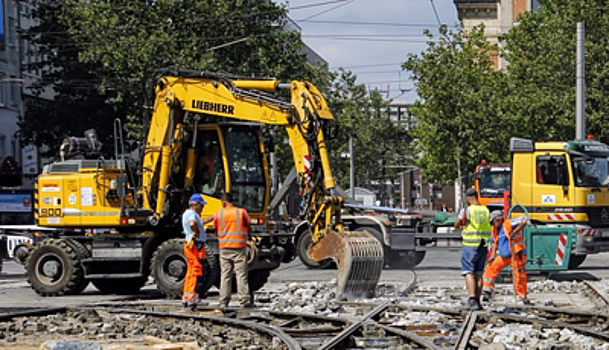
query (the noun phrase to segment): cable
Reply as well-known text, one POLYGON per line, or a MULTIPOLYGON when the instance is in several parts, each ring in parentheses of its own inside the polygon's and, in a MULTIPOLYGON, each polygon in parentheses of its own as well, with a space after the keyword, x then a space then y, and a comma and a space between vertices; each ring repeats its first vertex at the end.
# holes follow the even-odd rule
POLYGON ((345 2, 335 6, 331 8, 312 15, 304 19, 305 21, 309 19, 314 18, 326 13, 330 12, 339 8, 345 6, 354 2, 356 0, 348 0, 350 1, 345 1, 345 2))
POLYGON ((438 23, 438 26, 442 26, 442 21, 441 21, 435 5, 434 0, 430 0, 433 11, 435 16, 438 23))

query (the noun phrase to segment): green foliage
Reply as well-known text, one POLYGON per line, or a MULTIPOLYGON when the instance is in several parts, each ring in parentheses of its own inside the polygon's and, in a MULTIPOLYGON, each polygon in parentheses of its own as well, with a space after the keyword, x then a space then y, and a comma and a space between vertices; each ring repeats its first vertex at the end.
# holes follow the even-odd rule
POLYGON ((467 36, 463 31, 447 31, 445 27, 441 29, 442 35, 435 37, 428 31, 429 44, 426 50, 418 55, 410 55, 402 67, 412 72, 420 98, 412 109, 413 115, 417 118, 415 153, 419 155, 418 163, 422 168, 427 179, 445 183, 467 174, 483 157, 489 161, 501 161, 507 159, 509 138, 513 129, 513 125, 502 109, 501 99, 507 95, 508 87, 504 74, 493 69, 489 54, 495 54, 498 48, 490 44, 484 37, 484 27, 474 28, 467 36))
POLYGON ((609 129, 605 128, 609 120, 609 98, 606 93, 609 86, 609 50, 606 44, 606 34, 609 29, 609 3, 601 0, 547 0, 541 2, 543 6, 540 10, 523 14, 519 20, 520 25, 515 27, 502 38, 505 43, 505 57, 509 62, 507 69, 513 86, 512 93, 505 106, 514 119, 520 121, 521 127, 514 136, 530 137, 536 140, 564 140, 573 139, 575 135, 575 110, 576 22, 584 22, 586 29, 586 104, 587 130, 603 142, 609 142, 609 129))
MULTIPOLYGON (((55 96, 53 101, 37 98, 26 100, 26 111, 19 123, 19 136, 23 144, 31 143, 51 146, 48 155, 55 154, 62 139, 68 135, 81 136, 86 129, 95 128, 99 133, 106 149, 112 147, 112 142, 107 139, 112 133, 112 119, 117 118, 124 118, 124 109, 116 99, 114 91, 102 92, 96 87, 100 80, 94 72, 95 65, 80 62, 78 58, 78 46, 67 33, 67 27, 60 23, 59 18, 62 12, 62 2, 51 1, 38 4, 31 16, 40 22, 21 35, 29 41, 40 51, 42 60, 24 66, 26 72, 41 73, 41 79, 33 83, 30 87, 34 95, 51 94, 55 96)), ((32 51, 25 54, 31 55, 32 51)))
POLYGON ((150 110, 155 71, 168 67, 213 71, 252 76, 272 76, 282 79, 315 80, 318 69, 307 64, 304 55, 300 53, 302 43, 298 32, 285 29, 286 9, 270 1, 242 0, 210 1, 206 0, 116 1, 96 0, 92 1, 60 0, 41 3, 33 18, 41 23, 25 33, 40 50, 44 60, 30 69, 41 69, 44 77, 38 84, 39 88, 49 87, 55 89, 56 99, 51 103, 36 101, 30 103, 21 125, 22 129, 21 138, 27 142, 55 145, 66 134, 82 134, 82 129, 97 128, 102 140, 108 140, 112 134, 112 120, 117 117, 126 122, 126 127, 134 137, 140 138, 145 131, 150 110))

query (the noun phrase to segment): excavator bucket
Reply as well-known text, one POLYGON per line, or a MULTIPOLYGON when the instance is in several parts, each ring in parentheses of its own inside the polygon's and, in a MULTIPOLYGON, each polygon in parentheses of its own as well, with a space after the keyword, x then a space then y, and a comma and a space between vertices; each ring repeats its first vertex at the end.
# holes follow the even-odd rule
POLYGON ((309 248, 309 255, 315 262, 331 258, 338 264, 337 291, 337 297, 342 300, 348 300, 373 297, 382 271, 384 258, 382 245, 376 238, 366 231, 348 231, 338 232, 333 230, 309 248))

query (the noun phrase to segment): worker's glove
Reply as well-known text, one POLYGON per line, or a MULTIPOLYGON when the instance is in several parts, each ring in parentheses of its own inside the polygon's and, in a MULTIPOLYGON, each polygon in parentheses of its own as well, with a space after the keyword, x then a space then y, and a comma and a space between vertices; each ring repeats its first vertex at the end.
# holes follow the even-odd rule
POLYGON ((189 249, 193 249, 195 244, 194 239, 194 237, 190 239, 185 243, 185 247, 189 249))

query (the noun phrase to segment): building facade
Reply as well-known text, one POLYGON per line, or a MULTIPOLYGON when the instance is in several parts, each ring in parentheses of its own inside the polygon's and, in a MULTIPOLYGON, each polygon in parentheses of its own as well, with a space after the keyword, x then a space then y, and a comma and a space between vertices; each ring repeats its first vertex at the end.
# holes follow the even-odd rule
MULTIPOLYGON (((457 9, 458 17, 462 24, 465 31, 469 31, 474 27, 481 24, 485 25, 485 32, 486 36, 492 44, 499 44, 499 36, 518 24, 518 19, 521 14, 527 11, 536 10, 539 6, 539 0, 453 0, 457 9)), ((501 69, 505 67, 506 62, 492 54, 491 58, 496 68, 501 69)))

